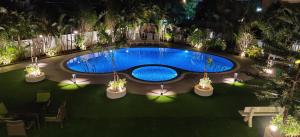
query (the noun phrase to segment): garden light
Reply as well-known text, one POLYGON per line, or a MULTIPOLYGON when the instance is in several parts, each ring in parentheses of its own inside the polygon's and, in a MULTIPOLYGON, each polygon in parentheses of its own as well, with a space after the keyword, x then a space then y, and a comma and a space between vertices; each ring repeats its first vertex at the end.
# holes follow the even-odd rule
POLYGON ((72 82, 76 84, 76 74, 72 74, 72 82))
POLYGON ((161 91, 160 95, 162 96, 164 92, 164 85, 162 84, 159 86, 161 87, 161 91))
POLYGON ((279 128, 275 125, 270 125, 269 127, 272 132, 276 132, 278 129, 279 128))
POLYGON ((262 12, 262 8, 261 7, 257 7, 256 10, 256 12, 262 12))
POLYGON ((267 68, 268 69, 264 69, 264 72, 268 74, 273 74, 273 69, 267 68))

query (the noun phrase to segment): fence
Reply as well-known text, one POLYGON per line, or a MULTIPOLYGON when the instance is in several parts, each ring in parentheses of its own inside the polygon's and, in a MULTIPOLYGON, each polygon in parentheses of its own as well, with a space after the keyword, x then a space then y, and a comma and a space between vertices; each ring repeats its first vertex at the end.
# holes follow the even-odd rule
MULTIPOLYGON (((65 35, 60 36, 62 37, 47 36, 43 36, 31 39, 23 40, 20 42, 23 44, 21 44, 25 50, 25 57, 37 56, 44 55, 47 51, 47 50, 55 48, 59 48, 58 50, 62 52, 76 49, 76 46, 75 41, 77 37, 79 34, 67 34, 65 35)), ((97 43, 98 42, 98 38, 97 31, 92 31, 94 32, 87 32, 80 34, 82 35, 83 35, 85 42, 86 45, 92 45, 97 43)))
MULTIPOLYGON (((94 31, 90 32, 86 32, 79 34, 69 34, 61 35, 60 37, 48 36, 40 36, 35 38, 24 40, 21 41, 21 44, 25 50, 25 57, 38 56, 45 55, 48 50, 56 48, 57 52, 64 52, 76 49, 76 45, 75 41, 78 36, 81 35, 84 37, 86 47, 87 46, 97 44, 98 40, 98 33, 97 31, 94 31)), ((145 43, 147 43, 147 40, 151 41, 156 40, 158 41, 163 40, 162 36, 157 33, 151 33, 151 37, 149 33, 143 33, 146 37, 145 43)), ((134 33, 130 31, 127 34, 127 36, 128 40, 133 41, 137 41, 142 39, 141 34, 139 33, 134 33)), ((179 34, 174 36, 174 41, 177 42, 181 41, 185 41, 185 39, 182 34, 179 34)))

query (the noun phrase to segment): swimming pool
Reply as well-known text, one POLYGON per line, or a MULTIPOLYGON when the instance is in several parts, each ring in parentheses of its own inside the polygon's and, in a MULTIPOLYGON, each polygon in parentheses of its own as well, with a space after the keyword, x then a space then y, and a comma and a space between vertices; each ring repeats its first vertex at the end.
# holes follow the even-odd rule
POLYGON ((112 50, 103 51, 94 53, 78 56, 67 61, 66 66, 70 70, 83 73, 110 73, 114 71, 126 71, 139 66, 148 65, 156 65, 169 66, 176 69, 183 71, 194 72, 204 72, 205 68, 207 72, 224 72, 233 69, 234 63, 230 60, 226 58, 206 53, 198 52, 190 50, 186 50, 171 48, 147 47, 137 47, 133 48, 123 48, 112 50), (212 63, 208 63, 208 59, 212 59, 212 63))

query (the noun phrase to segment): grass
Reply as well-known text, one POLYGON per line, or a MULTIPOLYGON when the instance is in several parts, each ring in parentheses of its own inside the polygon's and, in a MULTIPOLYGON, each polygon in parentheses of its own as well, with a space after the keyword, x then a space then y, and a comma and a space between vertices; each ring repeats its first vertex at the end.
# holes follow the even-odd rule
MULTIPOLYGON (((33 101, 37 91, 46 90, 51 92, 55 102, 59 102, 65 98, 67 99, 68 118, 65 123, 65 127, 62 129, 56 124, 44 126, 40 129, 34 129, 29 131, 29 137, 92 137, 96 136, 103 137, 259 137, 261 128, 266 124, 255 118, 253 128, 248 128, 239 115, 237 111, 247 106, 261 105, 262 103, 257 100, 255 96, 247 86, 240 85, 236 86, 225 84, 214 84, 215 91, 213 96, 207 98, 198 96, 191 92, 174 96, 152 97, 141 95, 129 94, 124 98, 116 100, 110 100, 106 98, 105 91, 105 85, 91 85, 76 87, 70 86, 47 80, 36 84, 28 84, 24 82, 24 74, 23 69, 11 72, 0 74, 0 81, 1 85, 0 92, 0 101, 4 101, 9 110, 15 110, 33 101)), ((0 125, 0 137, 5 137, 6 133, 4 124, 0 125)))

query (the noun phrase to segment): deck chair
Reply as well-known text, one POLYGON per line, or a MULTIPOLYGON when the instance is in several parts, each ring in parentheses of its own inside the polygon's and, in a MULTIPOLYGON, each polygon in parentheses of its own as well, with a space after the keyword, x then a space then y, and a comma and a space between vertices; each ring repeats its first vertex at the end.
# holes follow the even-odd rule
POLYGON ((8 111, 4 103, 2 102, 0 102, 0 123, 3 122, 5 122, 5 120, 12 120, 13 118, 9 116, 8 115, 8 111))
POLYGON ((36 95, 36 102, 39 106, 40 107, 44 109, 46 109, 50 106, 51 102, 51 93, 49 92, 37 92, 36 95))
POLYGON ((59 107, 57 113, 55 114, 46 114, 45 118, 44 116, 45 123, 60 123, 60 127, 62 128, 64 127, 63 123, 66 116, 66 101, 64 101, 59 107))
POLYGON ((32 124, 30 124, 30 125, 26 127, 24 121, 20 120, 10 121, 12 120, 7 120, 6 122, 7 132, 8 136, 27 136, 26 130, 30 129, 32 126, 32 124))

